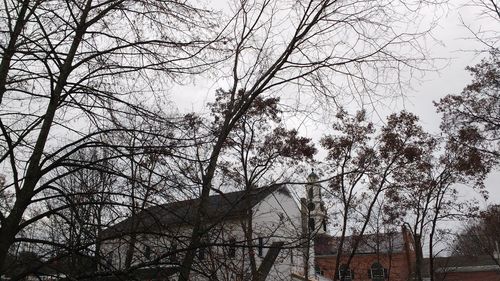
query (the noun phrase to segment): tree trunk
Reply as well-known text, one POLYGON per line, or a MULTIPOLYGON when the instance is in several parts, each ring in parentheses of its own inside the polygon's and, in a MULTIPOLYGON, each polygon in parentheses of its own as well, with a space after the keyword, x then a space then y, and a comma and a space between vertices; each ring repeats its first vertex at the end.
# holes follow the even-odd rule
POLYGON ((416 234, 414 234, 415 248, 416 254, 415 273, 415 279, 418 281, 423 281, 422 276, 422 267, 423 257, 422 250, 421 239, 420 235, 416 234))
MULTIPOLYGON (((257 269, 255 257, 255 249, 253 243, 253 220, 252 213, 253 213, 251 209, 248 209, 247 214, 248 218, 247 219, 247 225, 245 231, 245 237, 249 251, 248 254, 249 254, 250 266, 253 281, 254 280, 258 280, 254 278, 256 277, 257 269)), ((250 200, 247 200, 247 204, 250 205, 250 200)))
POLYGON ((273 242, 262 261, 261 265, 260 265, 255 277, 254 276, 253 280, 258 281, 265 281, 267 278, 271 269, 274 264, 276 259, 281 251, 284 244, 284 242, 273 242))
POLYGON ((2 104, 2 100, 4 95, 6 91, 7 78, 12 58, 17 48, 16 44, 21 33, 24 28, 27 21, 30 15, 26 15, 31 0, 24 0, 16 20, 15 26, 13 30, 10 34, 9 42, 3 53, 2 59, 0 63, 0 104, 2 104))
POLYGON ((0 268, 4 265, 5 259, 11 245, 12 245, 19 230, 18 227, 22 219, 24 213, 31 202, 31 200, 35 193, 34 190, 41 176, 41 169, 40 164, 48 137, 54 118, 57 109, 60 102, 60 98, 69 76, 72 70, 73 59, 85 33, 87 27, 85 23, 92 1, 88 0, 82 14, 72 43, 65 61, 61 68, 60 76, 58 78, 56 86, 51 94, 50 102, 47 107, 43 122, 26 171, 26 176, 22 188, 16 192, 16 200, 12 209, 0 228, 0 268))

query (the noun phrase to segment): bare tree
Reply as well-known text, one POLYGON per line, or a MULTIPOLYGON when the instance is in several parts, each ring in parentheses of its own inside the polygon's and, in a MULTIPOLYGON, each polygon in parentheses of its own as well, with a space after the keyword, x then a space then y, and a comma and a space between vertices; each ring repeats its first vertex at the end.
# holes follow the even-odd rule
POLYGON ((500 4, 495 0, 474 0, 468 1, 464 5, 468 10, 476 13, 476 18, 480 21, 485 19, 485 23, 491 24, 493 29, 489 29, 489 27, 480 26, 476 28, 473 24, 465 22, 462 18, 462 25, 473 35, 472 39, 480 43, 486 49, 480 49, 479 52, 488 52, 492 50, 498 51, 500 38, 498 32, 498 28, 500 25, 500 4))
MULTIPOLYGON (((293 182, 292 177, 303 162, 312 160, 316 150, 310 139, 299 136, 296 130, 286 130, 280 116, 283 112, 278 108, 279 98, 263 98, 258 96, 252 104, 248 111, 235 126, 227 138, 221 159, 221 169, 222 176, 229 179, 223 181, 225 185, 236 186, 249 192, 263 186, 272 186, 293 182)), ((246 202, 248 209, 246 220, 242 226, 246 241, 246 246, 250 249, 248 253, 252 280, 262 280, 263 276, 257 274, 257 264, 255 258, 255 234, 252 210, 250 206, 251 202, 246 202)), ((216 103, 212 104, 212 108, 216 121, 220 119, 228 103, 228 94, 220 90, 216 103)), ((302 225, 296 225, 296 232, 291 234, 286 245, 287 251, 293 251, 301 246, 302 225)), ((275 231, 270 229, 269 234, 275 231)), ((285 212, 284 217, 289 217, 285 212)))
POLYGON ((489 58, 472 67, 466 67, 473 77, 473 81, 466 86, 460 94, 452 95, 448 95, 435 104, 438 111, 443 114, 441 128, 447 135, 449 142, 449 149, 462 153, 464 157, 462 160, 465 169, 469 168, 468 163, 484 169, 488 169, 493 165, 497 165, 500 158, 500 59, 498 50, 492 50, 489 58))
MULTIPOLYGON (((73 168, 77 171, 71 173, 55 182, 52 189, 44 190, 45 198, 41 203, 46 205, 46 210, 59 210, 49 214, 47 226, 43 223, 34 224, 47 231, 51 237, 50 241, 53 251, 50 256, 59 266, 58 270, 69 276, 78 276, 88 272, 93 272, 101 264, 99 236, 109 220, 109 208, 114 207, 111 202, 112 192, 117 177, 110 173, 113 161, 103 161, 101 170, 73 168)), ((78 152, 75 156, 83 163, 88 162, 92 163, 98 159, 104 159, 102 150, 85 149, 78 152)))
MULTIPOLYGON (((229 86, 227 92, 229 102, 217 128, 213 146, 205 163, 200 171, 201 185, 199 215, 194 225, 191 241, 182 264, 179 280, 188 280, 196 249, 200 246, 201 233, 205 232, 206 203, 218 165, 218 160, 227 138, 231 131, 249 109, 258 96, 267 95, 278 95, 289 89, 288 85, 298 85, 301 98, 307 98, 303 94, 309 93, 327 99, 337 97, 336 93, 350 87, 353 93, 360 94, 373 93, 374 87, 383 83, 389 86, 393 71, 400 73, 402 67, 415 70, 427 59, 423 51, 417 45, 407 44, 423 36, 422 30, 413 32, 403 32, 390 24, 397 22, 407 21, 422 7, 421 2, 359 1, 320 1, 294 2, 265 0, 267 1, 245 1, 234 4, 235 15, 228 28, 234 36, 228 42, 232 51, 229 65, 222 76, 227 78, 229 86), (409 58, 398 52, 404 44, 408 48, 418 47, 414 51, 415 57, 409 58), (285 26, 284 21, 290 23, 285 26)), ((386 93, 391 94, 388 86, 386 93)), ((431 5, 436 3, 424 2, 431 5)))
POLYGON ((433 138, 432 145, 427 147, 420 162, 411 169, 402 169, 395 176, 395 182, 400 188, 400 193, 391 193, 389 197, 393 204, 399 207, 399 215, 409 227, 415 243, 416 258, 415 273, 416 280, 423 280, 423 250, 424 242, 427 242, 429 251, 431 280, 434 280, 434 264, 436 237, 442 222, 455 219, 463 218, 471 214, 476 207, 477 202, 473 200, 459 200, 460 193, 467 184, 485 196, 488 196, 484 189, 483 181, 488 171, 484 169, 482 165, 473 165, 469 162, 463 162, 464 156, 457 151, 444 149, 442 143, 433 138), (465 186, 457 185, 461 183, 465 186))
POLYGON ((154 118, 155 114, 148 110, 146 104, 151 91, 164 90, 165 83, 174 79, 181 79, 185 74, 200 73, 213 61, 202 53, 213 41, 211 14, 207 11, 191 5, 174 1, 95 1, 4 1, 0 18, 8 29, 2 30, 2 58, 0 74, 0 89, 2 97, 0 127, 2 132, 0 162, 8 175, 6 184, 1 192, 10 194, 14 200, 0 215, 0 264, 2 264, 19 231, 45 216, 43 214, 30 218, 27 212, 55 179, 47 178, 53 170, 77 163, 66 160, 82 148, 114 145, 103 143, 104 136, 114 130, 102 126, 111 119, 110 112, 125 112, 128 107, 129 113, 154 118), (142 103, 137 102, 140 96, 142 103))
POLYGON ((500 218, 499 212, 500 212, 498 205, 491 205, 476 218, 473 219, 468 222, 457 235, 452 246, 452 253, 457 255, 474 256, 486 255, 491 257, 497 265, 500 265, 500 254, 499 250, 500 236, 500 226, 499 222, 500 218))
MULTIPOLYGON (((400 187, 395 177, 404 170, 415 168, 433 143, 431 139, 416 122, 417 117, 407 112, 403 112, 389 116, 386 125, 382 127, 378 135, 375 135, 375 129, 372 123, 367 121, 365 111, 359 111, 356 116, 349 118, 344 111, 338 114, 339 123, 334 125, 333 129, 338 131, 337 136, 327 136, 322 139, 322 144, 329 152, 327 162, 332 168, 331 173, 335 175, 331 181, 328 191, 341 207, 339 211, 341 219, 340 230, 335 268, 339 269, 342 256, 348 256, 347 267, 354 256, 366 230, 372 221, 377 205, 385 194, 396 194, 400 193, 400 187), (356 237, 351 243, 348 252, 344 252, 344 240, 349 229, 356 237)), ((335 275, 335 280, 342 277, 335 275)))
MULTIPOLYGON (((205 50, 222 37, 212 33, 215 28, 214 14, 184 2, 164 1, 88 0, 84 2, 72 1, 4 1, 1 18, 9 29, 1 34, 6 39, 2 41, 2 61, 0 67, 1 121, 1 162, 10 176, 3 190, 12 194, 13 201, 0 216, 0 265, 4 262, 7 251, 15 241, 18 232, 48 215, 51 210, 30 218, 27 211, 43 198, 37 198, 59 178, 49 178, 50 171, 80 164, 70 157, 85 147, 105 146, 115 153, 107 157, 119 158, 146 153, 159 147, 130 148, 127 144, 112 142, 103 136, 118 131, 133 131, 137 128, 110 128, 105 126, 116 114, 139 115, 146 119, 159 117, 148 109, 150 92, 162 93, 170 80, 179 81, 187 74, 196 74, 209 68, 220 56, 206 55, 205 50)), ((200 204, 180 270, 180 280, 188 280, 195 254, 202 244, 202 235, 207 232, 207 201, 227 138, 259 97, 288 94, 293 85, 299 87, 298 95, 289 97, 306 99, 310 96, 333 103, 348 88, 348 96, 375 95, 377 86, 383 86, 387 95, 400 94, 406 71, 410 72, 427 68, 428 58, 418 42, 429 29, 400 27, 401 23, 411 23, 423 5, 434 5, 433 1, 358 1, 312 0, 307 2, 263 0, 238 2, 233 13, 227 23, 223 39, 216 49, 224 51, 230 62, 220 66, 218 76, 227 82, 227 105, 211 135, 198 136, 196 130, 189 130, 196 135, 189 139, 182 135, 174 137, 184 149, 194 145, 195 166, 187 165, 191 169, 183 173, 200 192, 200 204)), ((199 121, 193 116, 171 126, 192 127, 199 121)), ((177 155, 180 164, 190 162, 179 148, 177 155)), ((98 169, 102 158, 90 164, 98 169)))

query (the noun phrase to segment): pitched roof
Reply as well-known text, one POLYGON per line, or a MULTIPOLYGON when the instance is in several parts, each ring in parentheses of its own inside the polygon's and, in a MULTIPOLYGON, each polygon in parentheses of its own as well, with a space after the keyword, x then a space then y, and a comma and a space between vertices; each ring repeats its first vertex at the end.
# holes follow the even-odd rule
POLYGON ((152 267, 148 268, 141 268, 133 270, 123 271, 106 272, 102 272, 103 275, 96 274, 93 276, 85 278, 80 277, 79 280, 88 281, 112 281, 135 280, 148 280, 152 281, 163 280, 170 280, 171 277, 178 273, 178 267, 152 267))
MULTIPOLYGON (((190 225, 198 215, 197 211, 197 207, 200 203, 200 198, 174 202, 148 208, 142 211, 133 218, 128 218, 121 222, 108 228, 101 233, 101 238, 106 239, 123 236, 134 232, 155 231, 160 229, 164 229, 173 225, 190 225)), ((243 217, 247 211, 255 206, 273 192, 282 192, 291 196, 285 186, 280 185, 256 189, 249 191, 239 191, 221 194, 213 195, 208 198, 207 213, 207 218, 210 222, 214 222, 235 219, 243 217)))
MULTIPOLYGON (((404 234, 401 232, 393 232, 391 233, 367 234, 360 236, 346 236, 344 240, 343 251, 345 254, 351 253, 356 239, 361 239, 359 243, 355 254, 393 253, 399 253, 404 251, 405 247, 405 243, 404 234)), ((316 235, 315 242, 315 254, 319 256, 322 255, 336 255, 337 253, 340 241, 340 237, 335 237, 325 234, 316 235)))

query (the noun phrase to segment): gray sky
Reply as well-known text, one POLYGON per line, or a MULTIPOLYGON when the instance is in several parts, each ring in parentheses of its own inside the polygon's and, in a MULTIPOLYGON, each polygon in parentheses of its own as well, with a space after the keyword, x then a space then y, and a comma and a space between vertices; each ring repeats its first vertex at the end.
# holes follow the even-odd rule
MULTIPOLYGON (((436 14, 440 16, 438 25, 432 32, 434 40, 430 39, 425 42, 430 52, 431 57, 444 59, 439 62, 443 67, 437 72, 430 72, 412 84, 412 89, 408 89, 405 98, 395 100, 385 108, 379 110, 382 117, 392 111, 394 112, 405 109, 419 115, 425 129, 436 134, 439 130, 440 117, 435 111, 433 103, 448 94, 458 94, 471 80, 469 73, 465 70, 465 66, 477 64, 484 55, 473 51, 485 48, 475 40, 470 39, 472 35, 461 23, 461 18, 475 30, 496 30, 498 23, 481 17, 477 8, 463 6, 471 1, 457 0, 452 0, 447 7, 437 11, 429 11, 429 20, 436 14)), ((191 84, 178 89, 173 89, 170 97, 182 113, 188 111, 207 112, 205 104, 212 100, 215 90, 221 86, 218 81, 208 80, 198 80, 191 84)), ((496 172, 491 174, 486 183, 490 196, 489 202, 482 202, 483 206, 489 203, 500 203, 500 173, 496 172)), ((301 124, 300 131, 307 136, 317 140, 325 129, 323 126, 306 123, 301 124)), ((220 4, 226 1, 215 1, 215 7, 220 7, 220 4)), ((469 192, 466 196, 477 196, 469 192)))
MULTIPOLYGON (((440 120, 440 116, 435 111, 432 101, 436 101, 448 94, 458 94, 471 81, 471 77, 465 68, 469 66, 477 63, 486 55, 471 51, 485 49, 478 41, 469 39, 472 35, 461 23, 460 17, 475 30, 499 30, 498 23, 481 17, 478 10, 471 7, 463 6, 463 4, 471 1, 454 1, 453 6, 450 6, 447 16, 442 18, 439 25, 433 32, 435 37, 443 42, 442 46, 437 45, 433 46, 431 50, 434 57, 442 57, 450 59, 448 66, 437 73, 430 73, 426 75, 422 84, 416 85, 414 91, 410 96, 406 104, 406 108, 420 116, 421 121, 427 130, 437 132, 440 120)), ((492 203, 500 203, 500 190, 499 186, 500 178, 500 172, 498 171, 491 174, 486 183, 487 190, 490 192, 490 199, 483 204, 492 203)))

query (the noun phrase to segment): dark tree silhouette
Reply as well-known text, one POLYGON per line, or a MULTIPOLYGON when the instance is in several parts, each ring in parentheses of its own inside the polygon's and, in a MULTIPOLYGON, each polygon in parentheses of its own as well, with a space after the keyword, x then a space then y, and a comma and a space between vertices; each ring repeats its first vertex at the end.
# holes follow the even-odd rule
MULTIPOLYGON (((113 113, 126 112, 130 115, 158 118, 146 105, 152 97, 151 91, 163 90, 166 83, 206 69, 216 56, 206 57, 203 51, 212 43, 214 26, 211 13, 198 7, 175 1, 128 1, 124 0, 50 1, 3 1, 0 13, 1 29, 0 98, 1 113, 0 120, 0 161, 8 178, 0 193, 11 198, 0 214, 0 266, 4 260, 18 233, 30 224, 42 219, 44 211, 32 218, 28 211, 37 207, 44 189, 50 189, 54 178, 50 178, 51 172, 61 167, 79 165, 77 161, 70 161, 74 154, 85 147, 108 146, 105 135, 116 129, 111 129, 107 126, 113 118, 113 113)), ((92 164, 97 167, 99 159, 92 164)))
MULTIPOLYGON (((433 144, 433 140, 417 123, 418 118, 411 113, 405 112, 390 115, 387 120, 387 124, 377 132, 371 122, 367 121, 365 111, 360 111, 353 117, 348 117, 345 112, 338 113, 339 123, 334 125, 333 129, 338 131, 336 135, 323 138, 321 143, 328 151, 328 164, 335 168, 330 172, 334 175, 327 192, 334 198, 334 202, 339 202, 341 207, 339 211, 341 220, 336 262, 335 268, 340 268, 341 256, 348 256, 347 267, 356 253, 359 244, 367 228, 372 221, 377 208, 384 195, 391 196, 402 192, 402 186, 398 184, 397 179, 400 174, 407 170, 414 169, 419 165, 433 144), (353 231, 358 238, 353 240, 348 250, 344 251, 344 239, 348 230, 353 231)), ((392 210, 400 210, 402 206, 394 206, 392 210)), ((390 206, 384 205, 385 209, 390 206)), ((333 278, 338 279, 338 275, 333 278)), ((385 212, 389 213, 388 208, 385 212)))
MULTIPOLYGON (((425 52, 417 45, 409 43, 426 34, 426 31, 403 32, 390 23, 408 23, 422 7, 422 2, 414 1, 395 2, 391 1, 354 1, 316 0, 296 2, 268 0, 253 2, 239 2, 234 8, 236 12, 228 26, 234 36, 228 42, 231 46, 231 64, 228 64, 222 75, 229 86, 227 90, 228 102, 215 133, 215 137, 207 159, 200 170, 201 188, 200 196, 201 202, 193 229, 189 246, 182 263, 179 280, 188 280, 196 251, 200 246, 201 233, 205 233, 206 201, 209 196, 213 180, 219 165, 219 159, 230 132, 248 111, 258 96, 270 97, 283 96, 290 90, 290 99, 299 100, 314 98, 325 105, 333 105, 348 88, 347 95, 352 98, 358 94, 362 96, 373 94, 377 86, 386 86, 384 91, 388 96, 400 92, 393 85, 404 85, 407 81, 400 80, 405 76, 393 75, 402 71, 402 67, 417 71, 421 62, 428 62, 425 52), (400 53, 402 44, 414 50, 412 59, 400 53), (399 81, 395 84, 390 83, 394 79, 399 81), (289 23, 285 27, 281 22, 289 23)), ((438 2, 426 1, 424 5, 434 5, 438 2)))
POLYGON ((449 149, 457 152, 463 155, 461 159, 457 163, 457 168, 465 171, 473 167, 480 169, 489 170, 492 165, 497 165, 500 157, 500 52, 492 50, 489 59, 483 59, 478 65, 466 68, 473 75, 473 81, 463 89, 462 93, 455 95, 448 95, 435 104, 438 111, 443 114, 441 128, 446 134, 449 140, 449 149))
POLYGON ((491 205, 486 210, 481 212, 478 217, 470 220, 457 236, 452 246, 452 253, 457 255, 470 256, 478 256, 485 255, 489 256, 494 260, 496 264, 500 266, 500 254, 499 250, 500 244, 500 209, 498 205, 491 205))

